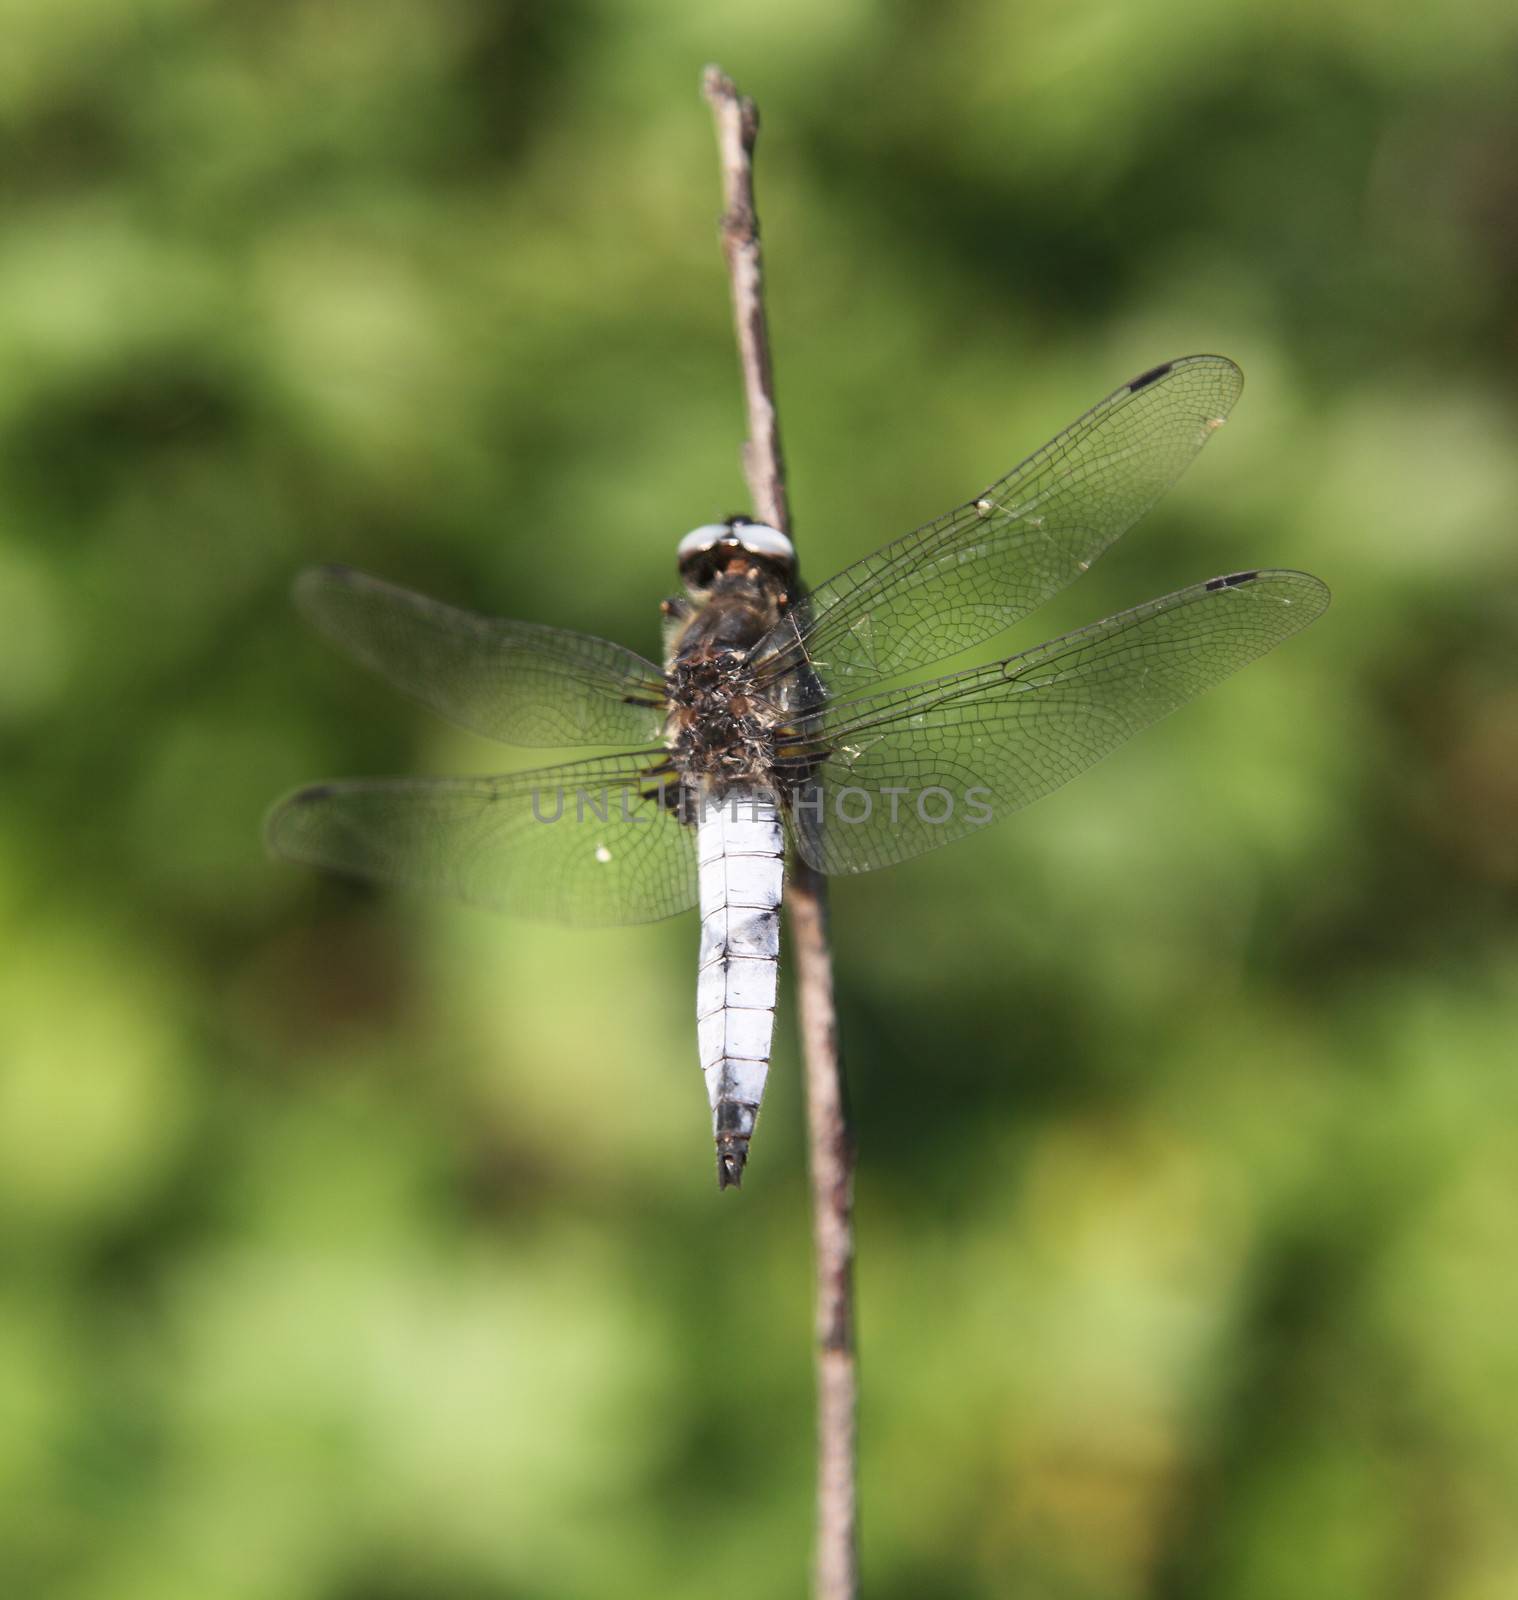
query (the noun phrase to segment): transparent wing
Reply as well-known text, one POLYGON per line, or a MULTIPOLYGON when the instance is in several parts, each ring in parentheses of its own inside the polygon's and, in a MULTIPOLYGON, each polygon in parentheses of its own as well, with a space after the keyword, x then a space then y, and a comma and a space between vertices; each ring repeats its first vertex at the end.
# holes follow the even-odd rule
POLYGON ((1110 753, 1132 736, 1311 623, 1328 606, 1329 591, 1318 579, 1293 571, 1258 571, 1214 579, 1111 617, 1000 663, 831 707, 799 726, 797 745, 782 752, 799 767, 814 763, 795 799, 792 820, 797 846, 810 863, 828 873, 857 873, 904 860, 956 839, 1051 792, 1110 753))
POLYGON ((690 908, 698 896, 693 830, 665 803, 677 795, 664 748, 559 765, 509 776, 449 779, 373 779, 340 781, 305 787, 275 805, 264 830, 270 851, 294 861, 437 893, 544 921, 593 926, 656 920, 690 908))
POLYGON ((821 583, 756 649, 755 660, 774 673, 792 671, 807 661, 834 694, 940 661, 995 635, 1037 608, 1075 579, 1150 508, 1191 462, 1237 401, 1243 382, 1241 370, 1225 358, 1203 355, 1168 362, 1122 386, 1006 476, 970 501, 821 583))
POLYGON ((336 645, 399 689, 465 728, 517 746, 640 745, 659 738, 665 707, 661 670, 635 653, 605 640, 546 627, 484 617, 443 604, 343 566, 308 569, 296 582, 296 602, 304 614, 336 645))

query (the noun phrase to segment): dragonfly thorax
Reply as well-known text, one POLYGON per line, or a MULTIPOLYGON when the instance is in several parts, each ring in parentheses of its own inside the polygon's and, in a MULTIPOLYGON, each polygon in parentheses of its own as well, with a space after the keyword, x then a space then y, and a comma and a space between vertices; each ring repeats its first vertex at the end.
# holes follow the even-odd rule
POLYGON ((729 782, 768 778, 773 767, 775 730, 779 717, 772 701, 756 686, 744 651, 721 650, 677 658, 668 676, 670 711, 668 735, 674 765, 695 786, 720 788, 729 782))
MULTIPOLYGON (((743 780, 768 779, 773 761, 775 728, 782 717, 771 680, 753 667, 753 649, 772 632, 790 604, 790 583, 778 545, 773 556, 751 549, 733 550, 725 537, 681 566, 688 585, 696 589, 696 578, 706 585, 700 604, 687 613, 671 642, 666 674, 669 715, 665 733, 675 765, 690 786, 705 790, 743 780), (719 571, 696 570, 704 558, 723 561, 719 571)), ((696 531, 757 538, 756 525, 696 531)))

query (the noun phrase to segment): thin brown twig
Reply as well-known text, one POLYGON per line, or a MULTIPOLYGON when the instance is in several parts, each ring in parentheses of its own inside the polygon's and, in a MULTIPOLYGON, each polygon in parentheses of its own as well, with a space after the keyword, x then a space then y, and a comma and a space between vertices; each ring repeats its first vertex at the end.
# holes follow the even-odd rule
MULTIPOLYGON (((796 861, 785 890, 797 972, 806 1091, 816 1279, 816 1341, 818 1416, 817 1538, 814 1592, 819 1600, 854 1600, 858 1588, 856 1455, 858 1389, 853 1300, 853 1149, 843 1095, 824 879, 804 862, 796 861)), ((724 189, 721 234, 731 285, 749 423, 742 461, 757 517, 790 535, 791 529, 770 357, 752 164, 758 121, 757 108, 718 67, 709 66, 702 86, 715 118, 724 189)))

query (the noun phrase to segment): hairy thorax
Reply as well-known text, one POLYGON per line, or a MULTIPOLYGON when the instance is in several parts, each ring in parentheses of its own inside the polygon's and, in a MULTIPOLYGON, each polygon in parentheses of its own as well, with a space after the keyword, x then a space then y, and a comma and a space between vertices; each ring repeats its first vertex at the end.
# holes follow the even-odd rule
POLYGON ((704 793, 719 792, 734 782, 770 779, 773 764, 775 735, 782 714, 768 689, 760 683, 749 664, 749 653, 777 622, 785 599, 761 573, 752 569, 720 577, 704 604, 683 620, 671 643, 667 676, 670 711, 665 733, 675 767, 689 786, 704 793))
POLYGON ((675 666, 670 675, 671 714, 668 733, 674 764, 684 777, 716 791, 735 781, 768 778, 773 765, 777 711, 765 696, 755 690, 740 653, 725 652, 675 666))

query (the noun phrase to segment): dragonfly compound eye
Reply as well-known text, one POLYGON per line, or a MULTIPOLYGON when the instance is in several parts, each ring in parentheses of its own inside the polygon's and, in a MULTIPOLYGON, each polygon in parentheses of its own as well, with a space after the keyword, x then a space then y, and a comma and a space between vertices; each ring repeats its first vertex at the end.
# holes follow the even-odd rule
POLYGON ((693 530, 682 539, 677 549, 678 569, 683 580, 695 590, 709 588, 717 573, 727 567, 734 557, 745 555, 759 559, 777 568, 788 577, 795 569, 795 549, 787 535, 772 526, 735 516, 722 523, 704 525, 693 530))

